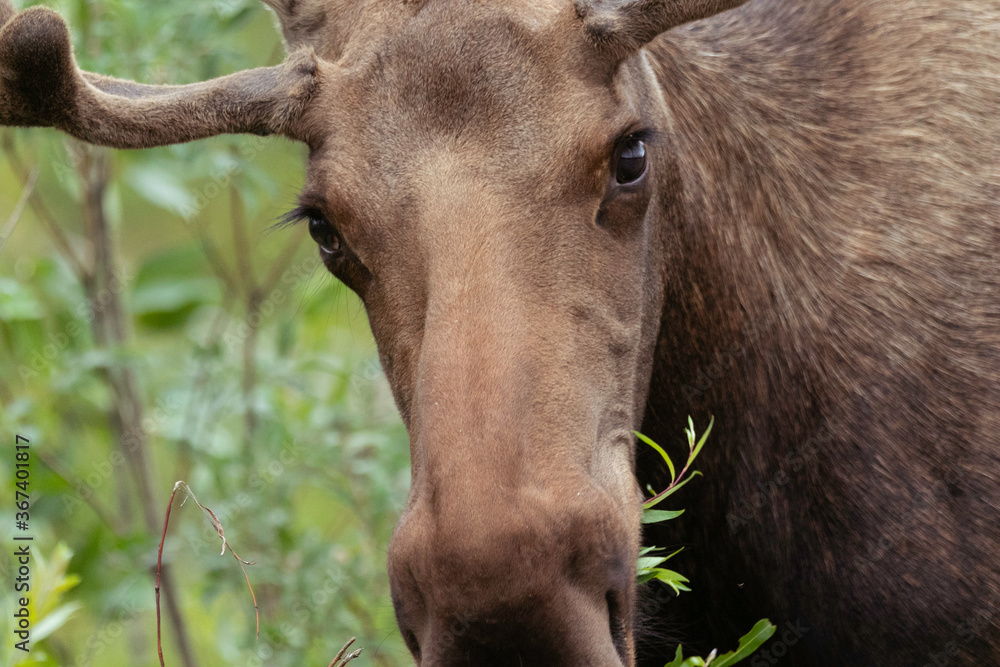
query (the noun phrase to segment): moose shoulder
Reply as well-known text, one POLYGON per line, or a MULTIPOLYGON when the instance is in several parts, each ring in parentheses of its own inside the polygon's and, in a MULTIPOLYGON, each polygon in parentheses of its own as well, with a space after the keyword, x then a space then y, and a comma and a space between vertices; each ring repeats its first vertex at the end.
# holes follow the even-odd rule
POLYGON ((987 2, 756 2, 715 20, 672 31, 648 48, 670 113, 684 208, 668 284, 644 429, 665 439, 686 414, 714 412, 721 431, 702 466, 713 478, 687 496, 692 511, 680 533, 701 547, 692 561, 696 594, 677 599, 692 619, 705 619, 691 636, 709 636, 719 645, 762 615, 810 628, 788 651, 787 665, 925 665, 942 655, 953 664, 989 664, 1000 661, 1000 486, 996 470, 1000 455, 1000 136, 1000 10, 987 2), (976 633, 959 634, 972 618, 979 622, 976 633))
POLYGON ((1000 9, 990 0, 633 0, 503 0, 270 0, 290 49, 286 63, 189 86, 147 86, 78 70, 63 20, 42 7, 16 13, 8 0, 0 1, 0 125, 52 126, 87 141, 128 149, 233 132, 284 135, 309 144, 308 179, 293 218, 307 223, 325 266, 361 297, 411 443, 412 491, 389 548, 389 575, 401 633, 419 665, 663 665, 657 647, 636 638, 636 608, 665 613, 687 647, 724 649, 762 615, 783 629, 753 664, 848 665, 1000 664, 1000 265, 1000 9), (695 591, 667 604, 642 599, 634 584, 642 487, 660 474, 634 446, 633 428, 670 443, 688 414, 703 424, 711 411, 719 424, 702 462, 708 480, 687 487, 689 512, 655 543, 692 542, 683 565, 695 591))

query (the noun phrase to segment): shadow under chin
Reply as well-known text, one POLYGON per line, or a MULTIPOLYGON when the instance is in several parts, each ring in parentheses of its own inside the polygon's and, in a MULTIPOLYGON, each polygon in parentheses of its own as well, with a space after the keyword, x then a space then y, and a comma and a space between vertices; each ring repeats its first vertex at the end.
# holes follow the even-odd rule
POLYGON ((634 632, 636 652, 636 667, 662 667, 673 659, 678 645, 683 645, 685 656, 694 655, 706 655, 711 648, 698 653, 703 647, 692 639, 698 635, 693 624, 682 621, 679 613, 670 610, 677 596, 672 591, 658 582, 654 581, 637 589, 637 597, 634 632))

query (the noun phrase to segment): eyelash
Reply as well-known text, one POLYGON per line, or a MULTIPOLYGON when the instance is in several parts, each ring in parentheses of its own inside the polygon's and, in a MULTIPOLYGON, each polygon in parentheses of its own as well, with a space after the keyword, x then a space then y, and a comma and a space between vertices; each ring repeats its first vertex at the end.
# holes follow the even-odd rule
MULTIPOLYGON (((281 229, 301 223, 307 223, 314 219, 326 220, 333 227, 324 214, 316 208, 307 204, 298 204, 293 209, 279 217, 272 229, 281 229)), ((650 144, 656 141, 660 131, 649 127, 641 127, 634 130, 624 132, 615 143, 616 148, 628 140, 641 141, 650 144)))
POLYGON ((275 227, 280 228, 304 222, 308 225, 309 234, 326 256, 331 259, 338 259, 344 257, 345 251, 341 235, 337 229, 321 211, 311 206, 300 204, 279 219, 275 227))
POLYGON ((660 135, 659 131, 650 127, 641 127, 637 129, 624 132, 614 144, 618 147, 628 140, 642 141, 648 145, 655 143, 660 135))
MULTIPOLYGON (((281 216, 273 227, 280 229, 304 222, 314 218, 326 219, 324 215, 315 207, 305 204, 300 204, 281 216)), ((650 127, 640 127, 640 128, 624 132, 615 143, 616 147, 628 140, 642 141, 648 144, 654 143, 660 135, 659 131, 650 127)))
POLYGON ((295 225, 303 222, 307 222, 314 217, 325 218, 318 210, 313 207, 305 205, 298 205, 290 211, 280 216, 273 227, 276 229, 281 229, 295 225))

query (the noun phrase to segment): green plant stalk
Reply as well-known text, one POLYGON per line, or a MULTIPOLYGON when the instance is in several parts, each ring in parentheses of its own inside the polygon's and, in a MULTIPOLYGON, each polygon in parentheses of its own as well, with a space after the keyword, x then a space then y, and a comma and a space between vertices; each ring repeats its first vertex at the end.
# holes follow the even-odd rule
MULTIPOLYGON (((689 417, 685 433, 688 441, 689 451, 688 459, 679 474, 675 474, 675 466, 663 448, 645 435, 635 432, 636 436, 659 453, 670 471, 671 481, 667 488, 643 502, 642 524, 654 524, 676 519, 685 510, 657 510, 652 508, 682 488, 690 481, 702 473, 696 470, 689 472, 691 465, 703 448, 714 424, 714 416, 705 431, 697 441, 693 420, 689 417)), ((719 656, 714 649, 706 658, 694 656, 684 658, 682 645, 678 645, 674 659, 664 667, 729 667, 747 658, 774 634, 776 627, 767 619, 761 619, 747 634, 740 638, 737 649, 719 656)), ((683 591, 692 591, 686 584, 690 581, 678 572, 659 566, 683 550, 679 549, 666 556, 655 554, 660 548, 652 546, 641 549, 637 561, 637 583, 641 585, 656 579, 668 586, 678 595, 683 591)))

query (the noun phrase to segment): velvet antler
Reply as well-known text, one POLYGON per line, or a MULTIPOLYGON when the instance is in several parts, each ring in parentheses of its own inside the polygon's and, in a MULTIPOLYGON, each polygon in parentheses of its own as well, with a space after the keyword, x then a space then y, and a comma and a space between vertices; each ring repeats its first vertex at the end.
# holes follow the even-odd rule
POLYGON ((658 35, 678 25, 702 19, 743 4, 748 0, 574 0, 577 13, 584 22, 584 29, 594 43, 620 60, 637 51, 658 35))
POLYGON ((76 67, 67 26, 55 12, 39 6, 17 13, 9 0, 0 1, 0 125, 54 127, 86 142, 118 148, 142 148, 185 142, 225 133, 281 134, 295 137, 295 123, 316 88, 318 63, 310 48, 299 49, 281 65, 244 71, 197 84, 178 86, 150 86, 85 72, 76 67))

